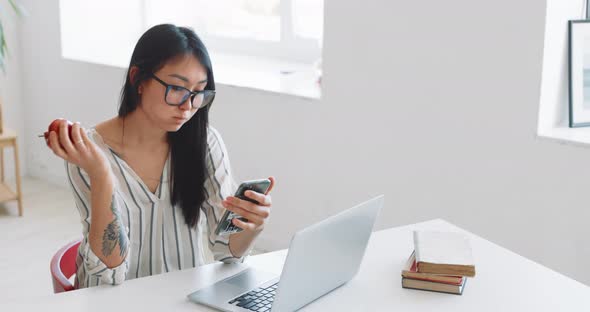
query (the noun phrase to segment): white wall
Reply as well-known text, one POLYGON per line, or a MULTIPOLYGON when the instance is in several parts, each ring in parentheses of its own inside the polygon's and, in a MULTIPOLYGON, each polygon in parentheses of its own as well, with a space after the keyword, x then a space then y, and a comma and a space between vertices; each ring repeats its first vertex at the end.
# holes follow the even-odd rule
MULTIPOLYGON (((5 60, 5 73, 0 72, 0 100, 2 103, 4 127, 16 132, 18 136, 16 141, 19 145, 20 175, 26 175, 27 171, 27 167, 25 161, 26 147, 25 141, 28 139, 25 137, 24 114, 21 83, 21 61, 19 27, 22 21, 12 10, 7 1, 3 1, 1 4, 0 14, 8 48, 8 55, 5 60)), ((5 177, 7 181, 14 182, 15 176, 14 165, 15 165, 13 148, 4 148, 5 177)))
MULTIPOLYGON (((535 134, 539 101, 545 8, 545 1, 533 0, 514 1, 508 0, 487 1, 459 0, 419 2, 411 1, 346 0, 326 2, 324 61, 324 98, 319 102, 250 90, 220 86, 211 121, 223 133, 238 179, 260 178, 271 174, 277 177, 272 219, 260 242, 263 248, 285 247, 295 230, 380 193, 386 194, 386 206, 378 223, 378 229, 440 217, 578 280, 590 284, 589 210, 587 206, 587 192, 590 182, 589 150, 537 140, 535 134)), ((32 13, 23 26, 23 88, 34 91, 24 93, 29 168, 31 174, 65 184, 63 165, 32 134, 41 131, 50 120, 61 115, 89 126, 115 114, 124 69, 60 60, 57 0, 37 1, 24 1, 32 13)))

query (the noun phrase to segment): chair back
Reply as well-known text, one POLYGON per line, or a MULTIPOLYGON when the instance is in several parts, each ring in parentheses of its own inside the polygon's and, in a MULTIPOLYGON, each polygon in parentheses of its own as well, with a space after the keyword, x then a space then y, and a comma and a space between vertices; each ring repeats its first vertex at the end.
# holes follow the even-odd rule
POLYGON ((76 261, 78 250, 81 240, 76 240, 60 248, 52 258, 50 268, 53 283, 54 293, 70 291, 75 289, 74 285, 68 279, 75 274, 77 270, 76 261))

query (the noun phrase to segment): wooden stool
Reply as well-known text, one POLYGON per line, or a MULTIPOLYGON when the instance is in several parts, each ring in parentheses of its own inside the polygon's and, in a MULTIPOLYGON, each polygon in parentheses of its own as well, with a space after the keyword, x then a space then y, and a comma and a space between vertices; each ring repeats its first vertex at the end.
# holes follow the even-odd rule
POLYGON ((15 132, 7 129, 2 129, 4 130, 0 135, 0 202, 12 200, 18 200, 18 206, 19 216, 23 215, 22 197, 19 164, 17 140, 17 136, 15 132), (15 169, 16 183, 16 194, 5 184, 4 165, 4 153, 3 151, 5 147, 12 147, 14 152, 15 169))

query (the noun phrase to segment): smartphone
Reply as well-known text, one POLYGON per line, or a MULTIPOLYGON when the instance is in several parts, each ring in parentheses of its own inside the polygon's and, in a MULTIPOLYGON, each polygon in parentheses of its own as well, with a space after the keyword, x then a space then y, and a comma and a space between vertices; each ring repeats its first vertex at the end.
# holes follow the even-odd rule
MULTIPOLYGON (((252 199, 245 196, 245 192, 249 189, 258 193, 265 194, 270 186, 271 182, 269 179, 260 179, 258 180, 251 180, 242 182, 239 186, 234 196, 241 199, 258 204, 260 204, 252 199)), ((242 229, 234 225, 231 221, 235 218, 245 222, 249 221, 245 218, 228 210, 226 210, 221 218, 215 231, 216 235, 226 235, 236 233, 242 231, 242 229)))

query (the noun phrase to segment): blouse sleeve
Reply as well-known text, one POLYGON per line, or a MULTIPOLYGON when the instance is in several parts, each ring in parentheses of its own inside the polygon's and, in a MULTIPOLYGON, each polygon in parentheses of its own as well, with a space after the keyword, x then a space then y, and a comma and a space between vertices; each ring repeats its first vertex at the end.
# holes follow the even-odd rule
POLYGON ((234 194, 237 187, 233 177, 227 151, 224 142, 215 128, 209 127, 208 132, 208 139, 207 164, 208 176, 205 183, 206 196, 207 196, 202 208, 205 212, 207 223, 206 229, 209 243, 209 247, 212 251, 214 260, 226 263, 243 262, 248 253, 240 257, 234 257, 229 248, 229 235, 216 235, 215 230, 225 210, 221 202, 227 197, 234 194))
MULTIPOLYGON (((91 249, 88 238, 91 221, 91 188, 89 176, 84 170, 75 165, 65 161, 67 176, 69 184, 74 196, 76 206, 80 214, 81 220, 83 227, 83 238, 78 250, 83 259, 83 264, 87 275, 99 278, 101 283, 114 285, 121 284, 126 278, 129 266, 130 244, 128 243, 121 247, 125 255, 124 261, 116 267, 107 267, 91 249)), ((120 212, 122 203, 114 191, 113 195, 111 205, 120 212)), ((129 242, 129 230, 125 225, 121 224, 125 230, 127 242, 129 242)))

